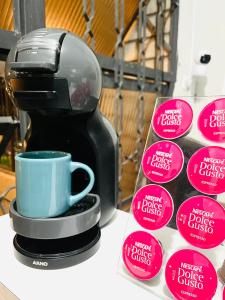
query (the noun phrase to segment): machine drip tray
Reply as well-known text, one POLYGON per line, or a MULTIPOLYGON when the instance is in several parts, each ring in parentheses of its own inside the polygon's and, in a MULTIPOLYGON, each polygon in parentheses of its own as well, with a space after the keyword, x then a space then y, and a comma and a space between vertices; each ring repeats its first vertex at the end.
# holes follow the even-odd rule
POLYGON ((94 194, 89 194, 79 202, 72 207, 64 214, 56 217, 50 218, 31 218, 25 217, 21 215, 17 212, 16 201, 11 202, 9 214, 11 219, 11 225, 14 231, 19 235, 33 239, 45 239, 49 240, 60 239, 70 237, 84 233, 95 226, 99 222, 100 218, 100 199, 98 195, 94 194))
POLYGON ((101 232, 97 223, 96 225, 87 231, 80 234, 64 238, 47 240, 43 240, 25 237, 18 234, 15 235, 13 242, 14 246, 14 250, 16 258, 22 263, 30 267, 41 269, 56 269, 68 267, 82 262, 90 257, 95 254, 98 249, 100 245, 100 240, 101 232))

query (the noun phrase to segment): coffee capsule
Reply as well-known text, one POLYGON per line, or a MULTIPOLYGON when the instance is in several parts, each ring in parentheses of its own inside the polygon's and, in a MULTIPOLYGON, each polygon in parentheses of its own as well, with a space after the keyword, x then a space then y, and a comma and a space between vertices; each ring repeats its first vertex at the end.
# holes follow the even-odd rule
POLYGON ((225 98, 220 98, 222 99, 218 99, 211 102, 207 105, 205 107, 200 114, 198 120, 198 127, 204 137, 208 140, 214 142, 220 143, 224 143, 225 141, 225 98))
POLYGON ((172 99, 166 101, 160 105, 158 107, 155 112, 153 117, 152 126, 154 131, 160 138, 167 139, 175 139, 180 137, 186 134, 189 130, 192 124, 193 116, 193 111, 191 105, 187 102, 181 99, 172 99))
POLYGON ((217 286, 217 275, 215 270, 212 264, 207 257, 200 253, 196 251, 188 249, 183 249, 173 254, 169 259, 166 265, 165 273, 166 283, 171 293, 175 299, 180 300, 188 300, 192 299, 205 300, 211 300, 216 292, 217 286))
POLYGON ((224 241, 225 237, 225 231, 220 229, 225 227, 225 211, 223 207, 218 202, 211 198, 207 196, 199 195, 190 198, 183 202, 179 208, 176 219, 178 229, 183 238, 192 245, 201 248, 206 249, 213 248, 219 245, 224 241))
POLYGON ((174 205, 173 204, 173 200, 169 192, 164 188, 158 185, 150 184, 143 187, 137 191, 134 197, 132 204, 132 210, 134 217, 139 224, 143 227, 149 230, 156 230, 166 225, 170 220, 173 214, 174 205))
POLYGON ((135 231, 128 236, 125 241, 123 245, 122 254, 123 260, 126 268, 131 275, 140 280, 149 280, 155 277, 159 272, 162 266, 163 254, 162 248, 160 244, 156 238, 152 235, 146 232, 142 231, 135 231))
POLYGON ((187 176, 189 181, 194 188, 198 191, 205 194, 214 195, 220 194, 225 192, 225 148, 217 146, 207 146, 209 147, 204 147, 195 152, 190 159, 187 166, 187 176))
POLYGON ((173 180, 179 175, 182 170, 184 162, 184 156, 182 151, 179 146, 175 143, 170 141, 160 141, 151 145, 145 152, 143 156, 142 163, 142 168, 144 173, 147 178, 153 182, 158 183, 165 183, 173 180))

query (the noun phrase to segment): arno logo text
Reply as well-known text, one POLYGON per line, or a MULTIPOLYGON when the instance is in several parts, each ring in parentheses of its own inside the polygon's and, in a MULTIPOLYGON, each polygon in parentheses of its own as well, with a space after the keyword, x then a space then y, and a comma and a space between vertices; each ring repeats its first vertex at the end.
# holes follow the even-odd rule
POLYGON ((48 265, 48 263, 43 261, 35 261, 34 259, 33 264, 34 265, 47 267, 48 265))

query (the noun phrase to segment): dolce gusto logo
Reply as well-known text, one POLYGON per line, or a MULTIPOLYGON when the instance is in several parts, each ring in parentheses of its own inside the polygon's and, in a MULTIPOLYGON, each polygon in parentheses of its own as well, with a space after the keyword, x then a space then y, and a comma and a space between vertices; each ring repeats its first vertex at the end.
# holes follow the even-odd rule
POLYGON ((141 207, 140 208, 142 212, 152 214, 158 216, 162 216, 162 207, 163 209, 162 201, 162 197, 158 197, 149 195, 145 195, 145 197, 141 203, 141 207))
POLYGON ((191 213, 189 214, 188 221, 188 227, 194 229, 199 230, 199 231, 211 234, 213 234, 214 230, 213 225, 214 227, 215 221, 213 220, 214 216, 214 212, 209 212, 202 210, 194 208, 193 208, 191 213))
POLYGON ((225 127, 225 111, 224 109, 222 110, 216 110, 212 111, 212 113, 209 118, 209 125, 211 128, 218 127, 225 127))
POLYGON ((182 262, 181 263, 179 268, 178 266, 178 271, 177 280, 179 284, 189 287, 198 289, 199 290, 203 290, 204 288, 204 277, 202 269, 202 266, 200 266, 189 264, 182 262))
POLYGON ((204 157, 200 164, 199 169, 199 175, 207 176, 208 177, 215 178, 224 179, 225 173, 225 168, 224 163, 225 165, 225 159, 216 159, 208 157, 204 157))
POLYGON ((163 126, 173 125, 180 126, 182 122, 182 114, 181 109, 167 109, 169 110, 165 110, 164 113, 161 113, 160 118, 160 122, 159 124, 163 126))
POLYGON ((170 153, 162 151, 156 151, 155 154, 153 154, 150 161, 150 165, 153 167, 166 170, 170 170, 170 169, 172 162, 172 153, 170 153))
POLYGON ((140 262, 144 264, 149 266, 151 265, 152 253, 152 247, 151 245, 147 245, 143 243, 139 242, 135 242, 135 244, 130 246, 128 250, 128 258, 129 256, 131 257, 133 261, 140 262))

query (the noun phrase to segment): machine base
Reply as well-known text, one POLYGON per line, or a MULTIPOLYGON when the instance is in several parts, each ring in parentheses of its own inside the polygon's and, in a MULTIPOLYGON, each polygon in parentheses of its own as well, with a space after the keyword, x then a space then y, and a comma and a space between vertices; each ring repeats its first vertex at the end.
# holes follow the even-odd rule
POLYGON ((86 232, 77 235, 65 238, 58 239, 44 240, 28 238, 20 235, 16 234, 13 241, 15 257, 22 263, 27 266, 38 269, 57 269, 69 267, 80 263, 86 260, 95 254, 99 248, 100 244, 100 239, 101 233, 98 224, 86 232))

